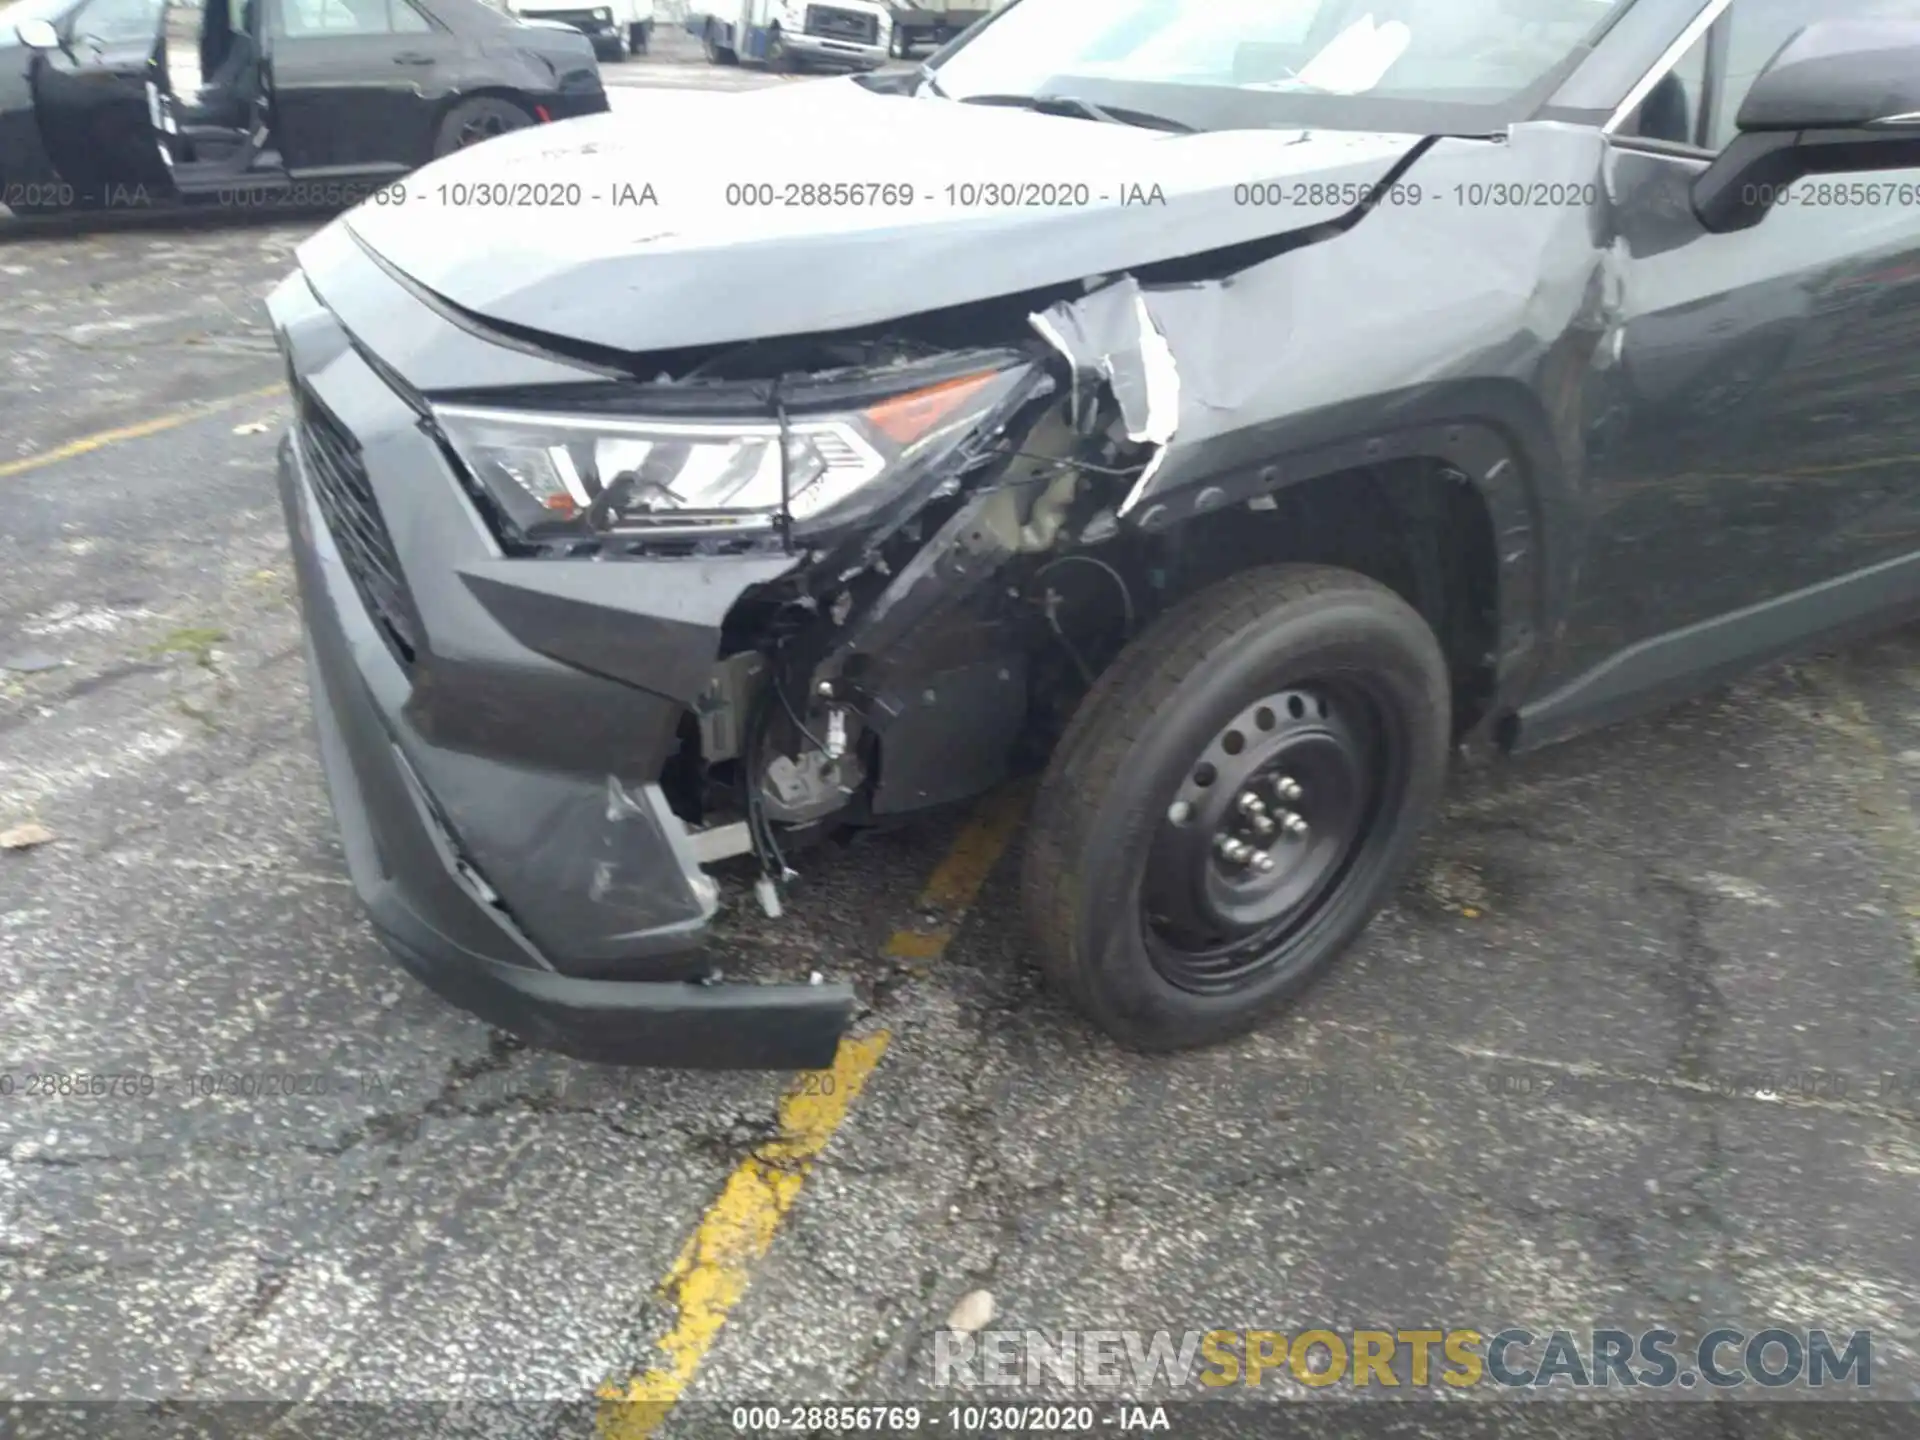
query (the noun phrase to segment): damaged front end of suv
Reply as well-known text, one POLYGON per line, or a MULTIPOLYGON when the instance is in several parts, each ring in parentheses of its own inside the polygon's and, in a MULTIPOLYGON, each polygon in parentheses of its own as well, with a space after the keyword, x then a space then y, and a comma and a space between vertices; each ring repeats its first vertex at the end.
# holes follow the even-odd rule
POLYGON ((642 355, 614 370, 527 347, 452 310, 337 225, 304 247, 302 268, 270 302, 299 414, 281 459, 306 615, 323 759, 356 885, 383 937, 417 975, 456 1001, 532 1041, 590 1058, 663 1066, 824 1066, 857 1004, 850 985, 725 983, 697 949, 719 893, 705 866, 746 854, 758 863, 758 902, 777 916, 794 857, 813 838, 977 796, 1046 753, 1087 687, 1152 612, 1169 576, 1121 518, 1164 453, 1178 403, 1178 374, 1131 279, 948 309, 861 331, 642 355))
MULTIPOLYGON (((570 554, 612 543, 627 557, 668 561, 760 551, 790 557, 791 569, 745 589, 726 612, 712 675, 691 706, 661 781, 674 811, 703 834, 732 825, 730 848, 751 849, 764 869, 761 902, 776 911, 785 850, 826 828, 873 823, 979 795, 1046 750, 1080 696, 1145 613, 1153 578, 1116 518, 1161 454, 1154 427, 1170 430, 1172 367, 1152 377, 1152 395, 1118 384, 1068 338, 1081 323, 1072 301, 1037 313, 1009 303, 858 336, 744 344, 607 403, 628 414, 672 416, 636 465, 622 467, 618 441, 596 436, 594 457, 577 450, 579 487, 477 463, 497 491, 542 491, 524 513, 569 512, 572 519, 519 531, 525 540, 570 554), (688 474, 704 460, 687 416, 724 414, 726 456, 705 460, 710 489, 688 474), (708 493, 730 504, 700 512, 708 493)), ((525 633, 527 642, 579 665, 605 664, 576 641, 525 633)), ((454 429, 454 449, 474 454, 473 431, 454 429)), ((454 426, 475 424, 475 412, 447 413, 454 426)), ((1104 293, 1132 295, 1130 281, 1104 293)))
MULTIPOLYGON (((741 344, 643 384, 595 385, 433 404, 431 421, 470 479, 470 490, 515 557, 653 563, 687 587, 730 586, 737 556, 788 562, 782 573, 747 584, 725 609, 710 670, 672 687, 688 703, 656 782, 703 862, 749 853, 758 869, 757 903, 778 917, 796 852, 823 835, 969 799, 1042 762, 1094 679, 1157 608, 1169 577, 1121 515, 1136 503, 1172 435, 1179 376, 1134 281, 1125 280, 1033 310, 1030 297, 857 334, 741 344)), ((493 592, 492 610, 530 650, 647 689, 663 688, 658 655, 621 642, 586 617, 493 592)))

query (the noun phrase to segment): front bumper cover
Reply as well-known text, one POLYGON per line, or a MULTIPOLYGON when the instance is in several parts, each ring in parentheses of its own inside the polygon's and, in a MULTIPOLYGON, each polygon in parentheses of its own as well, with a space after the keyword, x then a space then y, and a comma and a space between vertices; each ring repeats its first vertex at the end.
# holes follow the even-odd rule
MULTIPOLYGON (((322 760, 355 888, 379 933, 409 970, 441 995, 533 1043, 587 1059, 626 1064, 720 1068, 824 1068, 854 1011, 850 985, 704 984, 708 963, 696 953, 716 906, 717 886, 699 868, 688 834, 654 784, 690 690, 719 647, 719 621, 738 593, 764 578, 768 559, 597 565, 503 560, 445 458, 396 389, 375 372, 304 278, 295 276, 269 302, 301 406, 318 406, 357 441, 366 482, 408 580, 423 642, 410 663, 394 650, 364 598, 323 507, 312 452, 289 437, 280 446, 280 484, 306 622, 310 680, 322 760), (626 638, 622 660, 658 691, 568 664, 540 648, 546 630, 574 639, 597 624, 626 638), (611 587, 578 587, 585 570, 611 587)), ((380 276, 349 269, 328 275, 328 283, 377 288, 380 276)), ((415 325, 442 323, 413 301, 415 325)), ((402 296, 360 295, 393 306, 402 296)))
POLYGON ((854 66, 876 67, 885 64, 890 57, 888 44, 883 43, 867 44, 799 31, 782 33, 783 42, 792 54, 811 60, 824 61, 854 66))

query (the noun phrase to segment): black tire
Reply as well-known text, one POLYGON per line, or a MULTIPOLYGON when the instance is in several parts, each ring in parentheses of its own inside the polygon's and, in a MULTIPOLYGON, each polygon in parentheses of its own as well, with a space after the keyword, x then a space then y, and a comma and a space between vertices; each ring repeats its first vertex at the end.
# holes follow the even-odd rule
POLYGON ((443 118, 437 132, 434 153, 436 158, 535 123, 535 118, 530 111, 511 100, 495 96, 479 96, 464 100, 453 106, 443 118))
POLYGON ((797 73, 799 66, 793 54, 786 45, 780 28, 776 23, 769 32, 765 59, 766 67, 771 73, 785 75, 797 73))
POLYGON ((651 22, 637 22, 629 26, 628 39, 628 46, 630 54, 641 55, 649 52, 651 22))
MULTIPOLYGON (((1130 1048, 1161 1052, 1215 1043, 1259 1027, 1331 964, 1393 893, 1442 794, 1451 736, 1449 669, 1435 636, 1417 612, 1384 586, 1346 570, 1294 564, 1235 575, 1175 606, 1122 652, 1083 702, 1055 752, 1036 803, 1024 859, 1024 908, 1043 971, 1049 982, 1105 1031, 1130 1048), (1347 808, 1355 818, 1313 830, 1298 856, 1332 846, 1334 858, 1315 861, 1299 903, 1233 941, 1255 958, 1246 976, 1207 987, 1188 974, 1187 941, 1168 942, 1146 899, 1173 887, 1206 896, 1219 843, 1202 824, 1178 828, 1171 812, 1181 794, 1208 794, 1204 815, 1234 810, 1242 780, 1195 792, 1224 774, 1202 760, 1222 754, 1208 745, 1226 745, 1252 765, 1264 746, 1295 745, 1280 755, 1347 756, 1354 779, 1347 808), (1306 696, 1307 705, 1275 716, 1263 697, 1306 696), (1249 715, 1272 734, 1245 739, 1238 729, 1249 715), (1164 863, 1170 852, 1198 858, 1192 871, 1164 863)), ((1248 872, 1225 884, 1279 885, 1290 861, 1272 881, 1248 872)), ((1321 794, 1338 800, 1339 784, 1328 778, 1321 794)), ((1294 818, 1312 818, 1311 795, 1294 818)))
POLYGON ((738 65, 738 56, 736 51, 719 43, 719 30, 716 22, 709 20, 703 34, 703 48, 705 57, 709 63, 719 65, 738 65))
POLYGON ((610 40, 602 41, 595 40, 594 47, 596 59, 603 63, 618 63, 627 57, 627 43, 623 36, 616 34, 610 40))

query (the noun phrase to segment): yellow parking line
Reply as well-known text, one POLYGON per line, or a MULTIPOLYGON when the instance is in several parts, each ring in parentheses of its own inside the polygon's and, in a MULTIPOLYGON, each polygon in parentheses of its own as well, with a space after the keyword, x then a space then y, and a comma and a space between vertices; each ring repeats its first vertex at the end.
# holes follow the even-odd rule
MULTIPOLYGON (((831 1140, 886 1050, 890 1035, 885 1030, 868 1037, 844 1039, 831 1069, 799 1075, 779 1105, 779 1136, 761 1146, 735 1167, 658 1289, 676 1311, 675 1324, 658 1344, 665 1361, 640 1375, 601 1386, 600 1433, 608 1440, 643 1440, 654 1433, 686 1390, 747 1287, 751 1266, 767 1253, 815 1161, 831 1140)), ((896 931, 885 951, 896 958, 933 959, 942 954, 1019 825, 1025 810, 1025 790, 1015 788, 991 794, 978 806, 921 892, 919 908, 937 913, 921 928, 896 931)))
POLYGON ((74 440, 48 451, 0 463, 0 479, 8 478, 121 443, 163 432, 198 419, 285 392, 284 383, 270 387, 193 405, 126 426, 97 433, 74 440))
POLYGON ((973 902, 1024 817, 1028 796, 1027 787, 1016 785, 994 792, 982 800, 927 883, 920 900, 921 908, 963 913, 973 902))

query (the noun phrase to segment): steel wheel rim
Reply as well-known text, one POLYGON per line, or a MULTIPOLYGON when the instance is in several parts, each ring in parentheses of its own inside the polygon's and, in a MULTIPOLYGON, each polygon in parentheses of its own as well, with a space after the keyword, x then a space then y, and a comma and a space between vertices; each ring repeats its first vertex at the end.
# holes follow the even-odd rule
POLYGON ((1372 700, 1355 687, 1315 681, 1279 689, 1244 707, 1192 758, 1157 823, 1142 887, 1140 913, 1145 944, 1157 972, 1170 984, 1198 994, 1226 994, 1257 984, 1288 963, 1290 944, 1323 910, 1374 831, 1381 793, 1383 728, 1372 700))
POLYGON ((462 124, 458 137, 457 148, 465 148, 502 135, 520 127, 507 116, 497 112, 489 112, 469 119, 462 124))

